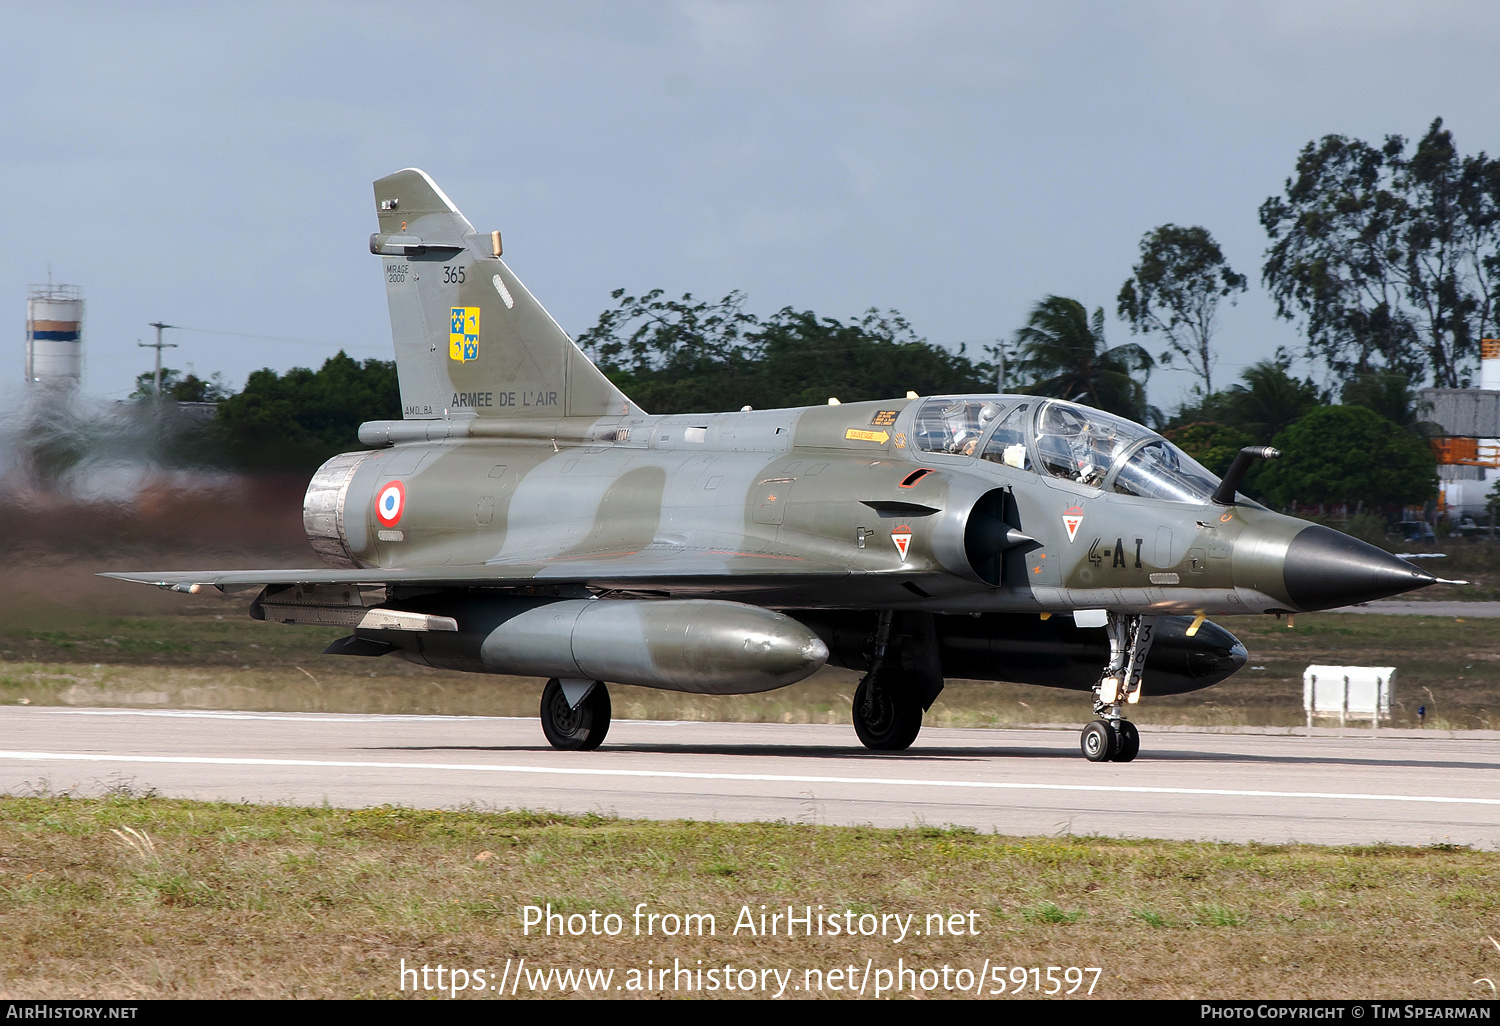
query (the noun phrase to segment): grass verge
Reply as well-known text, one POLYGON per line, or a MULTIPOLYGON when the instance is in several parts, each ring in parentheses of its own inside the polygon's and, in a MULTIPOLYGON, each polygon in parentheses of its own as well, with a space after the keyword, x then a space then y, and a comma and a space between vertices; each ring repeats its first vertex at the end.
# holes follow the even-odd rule
MULTIPOLYGON (((1500 953, 1486 937, 1500 935, 1500 854, 1457 849, 1343 848, 990 836, 939 828, 891 830, 796 825, 629 821, 520 812, 314 809, 197 803, 121 793, 88 800, 45 795, 0 799, 0 996, 11 998, 286 997, 433 997, 399 966, 457 967, 491 985, 522 957, 534 969, 615 969, 610 996, 631 996, 628 972, 669 967, 790 970, 788 996, 806 996, 807 969, 824 970, 824 997, 833 967, 931 968, 980 974, 984 964, 1014 967, 1101 967, 1095 996, 1113 998, 1482 998, 1490 992, 1478 979, 1500 977, 1500 953), (905 941, 889 936, 764 936, 733 928, 744 906, 758 924, 763 904, 767 914, 810 905, 825 915, 914 915, 905 941), (524 934, 522 909, 549 905, 559 915, 619 915, 619 936, 524 934), (643 902, 645 914, 711 914, 714 936, 634 936, 634 911, 643 902), (957 932, 921 935, 938 914, 957 932)), ((961 996, 915 976, 904 996, 961 996)), ((649 996, 729 996, 675 986, 670 977, 649 996)), ((553 977, 546 994, 580 995, 553 977)))

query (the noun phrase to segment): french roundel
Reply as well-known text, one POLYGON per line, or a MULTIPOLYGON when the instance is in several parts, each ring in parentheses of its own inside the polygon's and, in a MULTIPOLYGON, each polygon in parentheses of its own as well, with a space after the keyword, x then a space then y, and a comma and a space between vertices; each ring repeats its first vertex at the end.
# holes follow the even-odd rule
POLYGON ((398 524, 404 511, 405 499, 404 485, 399 481, 388 482, 378 493, 376 500, 376 514, 380 523, 388 527, 393 527, 398 524))

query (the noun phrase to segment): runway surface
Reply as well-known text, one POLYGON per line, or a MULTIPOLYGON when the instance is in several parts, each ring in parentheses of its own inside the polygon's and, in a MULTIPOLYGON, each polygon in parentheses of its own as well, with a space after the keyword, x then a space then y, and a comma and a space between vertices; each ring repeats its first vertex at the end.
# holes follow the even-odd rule
POLYGON ((509 718, 238 713, 0 706, 0 792, 97 794, 114 786, 185 798, 359 807, 386 803, 418 807, 527 808, 662 819, 780 820, 820 824, 961 825, 1008 834, 1071 834, 1239 841, 1425 845, 1444 843, 1500 848, 1500 738, 1448 739, 1359 731, 1302 736, 1142 730, 1142 755, 1131 764, 1089 764, 1079 755, 1076 730, 926 728, 911 751, 893 755, 866 752, 848 726, 615 721, 603 748, 590 754, 549 749, 535 720, 509 718))

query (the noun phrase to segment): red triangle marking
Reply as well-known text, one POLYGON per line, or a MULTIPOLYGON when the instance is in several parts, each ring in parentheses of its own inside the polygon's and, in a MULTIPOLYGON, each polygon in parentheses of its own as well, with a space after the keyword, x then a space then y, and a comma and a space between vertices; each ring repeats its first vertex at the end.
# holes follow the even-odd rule
POLYGON ((1064 515, 1062 518, 1066 528, 1070 542, 1074 542, 1078 530, 1081 525, 1082 515, 1064 515))

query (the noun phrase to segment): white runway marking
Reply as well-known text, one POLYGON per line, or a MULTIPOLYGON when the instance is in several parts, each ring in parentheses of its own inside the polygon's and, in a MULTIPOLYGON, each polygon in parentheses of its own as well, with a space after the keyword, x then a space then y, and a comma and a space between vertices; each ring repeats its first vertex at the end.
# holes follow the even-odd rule
POLYGON ((1001 790, 1271 798, 1344 801, 1401 802, 1458 805, 1500 806, 1500 798, 1474 798, 1416 795, 1193 788, 1089 784, 1085 785, 927 779, 823 776, 778 774, 747 774, 510 765, 280 759, 240 757, 195 757, 32 752, 0 752, 0 759, 20 761, 48 761, 159 764, 449 771, 595 777, 815 784, 836 784, 1001 790))

